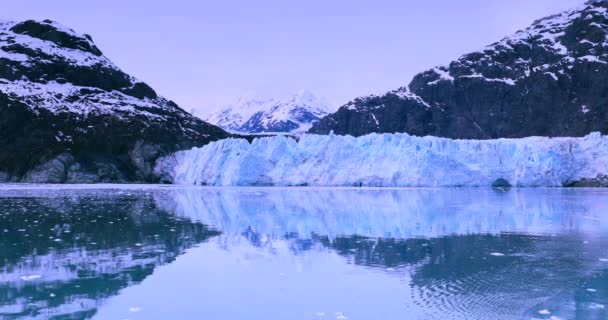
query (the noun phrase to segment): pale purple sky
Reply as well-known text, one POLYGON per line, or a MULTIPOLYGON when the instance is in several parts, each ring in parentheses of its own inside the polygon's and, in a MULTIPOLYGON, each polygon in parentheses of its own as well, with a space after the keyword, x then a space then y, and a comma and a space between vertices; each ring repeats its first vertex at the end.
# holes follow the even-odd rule
POLYGON ((580 5, 585 0, 437 0, 433 1, 381 0, 181 0, 159 1, 109 0, 21 0, 3 2, 0 18, 12 20, 39 19, 48 18, 63 23, 79 32, 91 34, 100 49, 122 69, 148 83, 162 95, 175 101, 187 110, 196 109, 196 114, 203 115, 231 103, 243 94, 254 92, 260 96, 283 96, 302 89, 309 89, 338 106, 358 96, 385 92, 407 84, 415 74, 439 64, 447 63, 465 53, 481 49, 486 45, 527 26, 535 19, 580 5))

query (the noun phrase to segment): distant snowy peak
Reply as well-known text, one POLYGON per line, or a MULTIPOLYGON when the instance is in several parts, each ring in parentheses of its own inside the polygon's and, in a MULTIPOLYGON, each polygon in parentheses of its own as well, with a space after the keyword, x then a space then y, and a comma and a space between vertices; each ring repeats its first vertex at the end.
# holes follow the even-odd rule
POLYGON ((217 125, 225 129, 233 131, 252 133, 275 132, 303 132, 309 129, 312 125, 331 111, 329 104, 309 91, 302 90, 296 94, 282 99, 241 99, 234 105, 212 114, 204 120, 210 123, 217 125))

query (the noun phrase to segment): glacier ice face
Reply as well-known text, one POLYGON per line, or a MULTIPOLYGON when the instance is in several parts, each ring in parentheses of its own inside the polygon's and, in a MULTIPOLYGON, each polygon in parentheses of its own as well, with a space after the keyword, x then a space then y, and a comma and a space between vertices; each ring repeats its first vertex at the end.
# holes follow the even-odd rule
POLYGON ((498 181, 520 187, 560 187, 575 182, 605 177, 608 173, 608 137, 593 133, 583 138, 554 138, 534 137, 519 139, 477 140, 456 140, 432 137, 417 137, 406 134, 371 134, 363 137, 339 136, 304 135, 297 141, 291 138, 282 136, 259 138, 250 143, 243 139, 228 139, 215 142, 200 148, 178 152, 158 160, 155 170, 157 174, 176 184, 195 184, 221 186, 358 186, 381 187, 430 187, 491 186, 498 181))

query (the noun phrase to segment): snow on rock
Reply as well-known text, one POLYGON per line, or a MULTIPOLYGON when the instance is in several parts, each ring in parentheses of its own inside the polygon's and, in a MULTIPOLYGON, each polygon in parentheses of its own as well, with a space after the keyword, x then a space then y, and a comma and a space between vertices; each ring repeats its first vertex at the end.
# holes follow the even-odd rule
POLYGON ((560 187, 574 182, 601 179, 608 174, 608 137, 594 133, 582 138, 552 138, 534 137, 519 139, 477 140, 456 140, 432 137, 417 137, 406 134, 372 134, 356 138, 349 136, 336 136, 304 135, 297 141, 291 138, 281 136, 255 139, 251 144, 243 139, 228 139, 215 142, 200 148, 179 152, 160 159, 157 163, 155 173, 176 184, 196 184, 222 186, 250 186, 263 185, 286 186, 354 186, 387 187, 490 186, 497 184, 524 187, 560 187))
POLYGON ((453 61, 417 74, 405 88, 383 94, 355 98, 315 124, 307 133, 327 134, 333 130, 334 134, 360 136, 372 133, 385 133, 404 132, 419 136, 429 135, 459 139, 519 138, 533 136, 560 136, 581 137, 593 132, 608 133, 608 122, 604 115, 608 100, 604 92, 608 92, 608 1, 592 1, 583 6, 537 20, 528 27, 474 52, 466 54, 453 61), (580 112, 582 104, 588 106, 590 112, 580 112))
POLYGON ((242 98, 238 101, 236 105, 228 107, 207 117, 205 121, 231 131, 247 133, 278 132, 292 132, 296 133, 308 131, 312 124, 328 114, 331 109, 328 103, 306 90, 302 90, 295 95, 282 99, 242 98))
POLYGON ((43 182, 101 182, 152 181, 150 174, 154 160, 160 155, 195 146, 201 146, 210 141, 228 137, 226 132, 199 119, 186 112, 173 102, 160 96, 149 86, 123 71, 110 61, 94 43, 91 36, 79 33, 51 20, 29 20, 21 22, 0 21, 0 130, 2 134, 0 141, 0 181, 43 182))
POLYGON ((141 81, 123 72, 98 49, 89 35, 79 33, 52 20, 29 20, 22 22, 0 21, 0 92, 6 94, 12 100, 22 101, 34 109, 46 109, 56 114, 68 112, 86 115, 90 113, 115 115, 121 117, 127 115, 143 115, 163 120, 168 112, 182 112, 169 101, 156 95, 154 91, 141 81))

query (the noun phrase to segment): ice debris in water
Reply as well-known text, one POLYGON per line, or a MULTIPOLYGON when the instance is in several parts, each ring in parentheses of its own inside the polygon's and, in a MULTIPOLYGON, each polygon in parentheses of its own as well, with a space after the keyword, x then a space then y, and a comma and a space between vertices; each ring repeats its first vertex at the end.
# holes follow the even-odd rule
POLYGON ((39 275, 23 275, 25 276, 21 276, 20 279, 24 281, 30 281, 41 278, 43 276, 39 275))
POLYGON ((495 256, 504 256, 504 254, 502 253, 496 252, 492 252, 494 253, 490 253, 490 255, 495 256))
POLYGON ((538 313, 544 315, 548 315, 552 313, 548 310, 546 309, 545 309, 538 311, 538 313))

